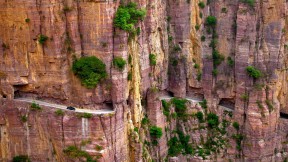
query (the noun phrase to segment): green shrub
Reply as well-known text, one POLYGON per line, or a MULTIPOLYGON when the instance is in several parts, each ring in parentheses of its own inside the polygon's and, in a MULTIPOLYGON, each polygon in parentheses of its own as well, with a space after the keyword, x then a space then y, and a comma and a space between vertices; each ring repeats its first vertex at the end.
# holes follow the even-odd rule
POLYGON ((48 39, 48 37, 44 35, 40 34, 39 39, 38 37, 38 42, 43 45, 48 39))
POLYGON ((196 63, 195 62, 194 67, 195 69, 199 69, 200 67, 200 65, 196 63))
POLYGON ((40 105, 34 102, 32 102, 31 106, 30 106, 32 110, 41 110, 41 107, 39 106, 40 105))
POLYGON ((132 72, 129 72, 127 77, 128 81, 132 81, 132 72))
POLYGON ((178 52, 182 50, 180 46, 179 45, 175 45, 173 49, 175 51, 173 52, 178 52))
POLYGON ((234 128, 238 131, 240 128, 239 123, 237 122, 233 122, 233 124, 232 124, 234 128))
POLYGON ((197 32, 200 28, 200 25, 197 24, 195 27, 195 28, 197 32))
POLYGON ((142 119, 141 123, 142 125, 146 125, 150 123, 150 122, 147 116, 146 116, 142 119))
POLYGON ((265 102, 269 110, 269 112, 272 112, 274 108, 273 105, 270 100, 265 100, 265 102))
POLYGON ((25 20, 26 23, 29 23, 30 21, 29 17, 28 19, 27 17, 25 20))
POLYGON ((247 72, 249 76, 255 79, 257 79, 261 77, 262 75, 261 71, 252 66, 247 66, 246 68, 246 72, 247 72))
POLYGON ((168 150, 168 155, 171 156, 175 156, 179 155, 182 151, 183 147, 181 143, 180 142, 177 137, 172 137, 168 142, 169 149, 168 150))
POLYGON ((79 116, 83 118, 88 118, 88 119, 93 117, 93 114, 84 112, 84 113, 79 116))
POLYGON ((207 107, 207 100, 205 99, 201 102, 199 102, 200 106, 204 109, 208 108, 207 107))
POLYGON ((150 54, 149 57, 150 64, 151 66, 155 66, 157 63, 157 58, 155 54, 150 54))
POLYGON ((197 118, 200 123, 204 122, 204 119, 203 121, 204 117, 204 116, 202 112, 197 112, 196 115, 197 118))
POLYGON ((170 104, 164 100, 160 101, 162 102, 163 112, 164 115, 168 118, 170 115, 170 104))
POLYGON ((206 38, 203 34, 201 37, 201 41, 203 42, 207 39, 206 38))
POLYGON ((208 16, 206 19, 206 25, 213 27, 215 27, 217 23, 217 21, 216 17, 212 16, 208 16))
POLYGON ((149 130, 151 137, 156 138, 161 138, 163 134, 162 132, 162 128, 155 126, 151 126, 149 130))
POLYGON ((13 158, 12 162, 31 162, 31 161, 27 155, 20 155, 13 157, 13 158))
POLYGON ((124 6, 120 6, 117 11, 114 20, 114 26, 126 31, 131 32, 135 32, 135 24, 137 24, 139 20, 143 20, 146 14, 146 10, 142 9, 137 9, 137 4, 132 2, 131 2, 124 6))
POLYGON ((182 146, 183 146, 184 155, 185 154, 192 154, 193 152, 193 151, 192 147, 189 143, 190 136, 188 135, 184 135, 184 133, 182 131, 178 130, 177 129, 177 133, 182 146))
POLYGON ((205 9, 205 3, 201 1, 201 2, 198 3, 198 6, 203 9, 204 7, 205 9))
POLYGON ((227 64, 231 67, 233 67, 235 63, 233 59, 229 56, 227 59, 227 64))
POLYGON ((237 150, 241 151, 242 150, 241 143, 244 138, 245 137, 241 134, 235 134, 231 137, 236 141, 236 146, 237 150))
POLYGON ((209 113, 207 116, 207 121, 208 125, 210 128, 214 128, 218 127, 219 123, 219 118, 216 114, 212 113, 209 113))
POLYGON ((185 118, 187 116, 186 112, 187 108, 186 105, 187 101, 188 100, 184 99, 173 98, 171 101, 171 102, 175 107, 175 112, 176 112, 178 117, 183 118, 185 118))
POLYGON ((103 146, 97 145, 96 144, 95 149, 96 151, 100 151, 103 150, 103 146))
POLYGON ((218 70, 217 69, 213 69, 212 71, 212 75, 215 76, 219 75, 218 74, 218 70))
POLYGON ((64 115, 64 111, 60 109, 59 109, 55 111, 55 114, 58 116, 63 116, 64 115))
POLYGON ((202 77, 202 72, 198 72, 196 77, 197 81, 201 81, 202 77))
POLYGON ((215 67, 221 64, 223 60, 224 62, 225 59, 226 58, 222 55, 216 50, 214 50, 212 54, 213 62, 214 67, 215 67))
POLYGON ((72 66, 72 70, 77 77, 81 80, 81 82, 85 87, 90 88, 95 88, 100 81, 106 78, 107 75, 106 70, 106 66, 101 60, 94 56, 90 56, 92 57, 83 57, 74 61, 72 66))
POLYGON ((255 1, 256 0, 241 0, 241 2, 247 4, 252 7, 254 7, 255 1))
POLYGON ((27 116, 21 116, 21 121, 23 122, 27 122, 28 118, 27 120, 27 116))
POLYGON ((97 161, 93 159, 88 153, 88 152, 80 150, 80 149, 75 146, 69 146, 63 150, 64 154, 71 158, 86 158, 86 161, 89 162, 95 162, 97 161))
POLYGON ((263 109, 264 108, 261 101, 259 100, 257 100, 256 103, 257 104, 259 109, 263 109))
POLYGON ((113 65, 120 70, 123 71, 125 67, 126 63, 126 61, 121 57, 115 57, 113 60, 113 65))
POLYGON ((248 101, 249 97, 249 95, 245 93, 246 94, 243 94, 239 97, 244 101, 248 101))
POLYGON ((223 13, 227 13, 227 11, 228 13, 227 8, 222 8, 221 11, 223 13))

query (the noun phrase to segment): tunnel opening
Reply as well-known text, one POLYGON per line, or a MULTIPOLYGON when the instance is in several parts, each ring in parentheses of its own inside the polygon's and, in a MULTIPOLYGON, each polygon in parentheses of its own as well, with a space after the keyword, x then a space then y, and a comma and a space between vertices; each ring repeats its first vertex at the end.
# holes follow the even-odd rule
POLYGON ((113 109, 113 105, 112 101, 105 101, 103 104, 104 109, 114 110, 113 109))
POLYGON ((174 93, 171 91, 167 91, 167 95, 170 97, 174 97, 174 93))
POLYGON ((235 103, 234 99, 228 98, 222 98, 219 103, 219 107, 220 106, 227 108, 231 110, 234 110, 235 108, 235 103))
POLYGON ((280 118, 284 119, 288 119, 288 114, 284 113, 285 112, 280 112, 280 118))
POLYGON ((3 94, 2 97, 6 99, 7 97, 7 95, 3 94))
POLYGON ((33 95, 31 92, 28 92, 28 85, 13 85, 14 91, 14 97, 15 99, 23 97, 29 97, 33 95))

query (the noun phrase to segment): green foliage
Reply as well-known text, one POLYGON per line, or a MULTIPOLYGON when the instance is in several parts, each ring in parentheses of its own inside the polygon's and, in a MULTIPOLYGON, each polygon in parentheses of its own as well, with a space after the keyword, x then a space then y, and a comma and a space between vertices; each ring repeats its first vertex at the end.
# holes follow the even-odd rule
POLYGON ((214 50, 212 54, 213 62, 214 67, 215 67, 221 64, 223 60, 224 62, 225 58, 225 57, 216 50, 214 50))
POLYGON ((64 154, 71 158, 86 158, 86 161, 89 162, 95 162, 97 161, 93 159, 88 153, 88 152, 80 150, 80 149, 75 146, 69 146, 63 150, 64 154))
POLYGON ((34 102, 33 101, 30 107, 31 107, 31 110, 41 110, 41 107, 39 106, 40 105, 34 102))
POLYGON ((242 150, 241 143, 244 138, 245 137, 241 134, 234 134, 232 137, 236 142, 237 145, 236 146, 237 150, 241 151, 242 150))
POLYGON ((163 134, 162 132, 162 128, 155 126, 151 126, 149 130, 151 137, 156 138, 161 138, 163 134))
POLYGON ((215 27, 217 23, 217 21, 216 17, 212 16, 208 16, 206 19, 206 25, 213 27, 215 27))
POLYGON ((231 67, 233 67, 235 63, 233 59, 229 56, 227 59, 227 64, 231 67))
POLYGON ((265 100, 265 102, 269 110, 269 112, 272 112, 274 109, 273 105, 270 100, 266 99, 268 100, 265 100))
POLYGON ((31 162, 31 161, 27 155, 20 155, 13 157, 13 158, 12 162, 31 162))
POLYGON ((249 76, 255 79, 257 79, 261 77, 262 75, 261 71, 252 66, 247 66, 246 68, 246 72, 247 72, 249 76))
POLYGON ((199 111, 199 112, 196 113, 196 116, 199 122, 202 123, 204 122, 204 117, 203 113, 199 111))
POLYGON ((241 0, 241 2, 247 4, 252 7, 254 7, 255 1, 256 0, 241 0))
POLYGON ((239 123, 237 122, 233 122, 233 124, 232 124, 234 128, 238 131, 240 128, 239 123))
POLYGON ((256 103, 257 104, 259 109, 263 109, 264 108, 261 101, 259 100, 257 100, 256 103))
POLYGON ((179 45, 175 45, 173 49, 175 53, 176 52, 180 52, 182 50, 180 46, 179 45))
POLYGON ((207 100, 205 99, 201 102, 199 102, 200 106, 204 109, 207 109, 207 100))
POLYGON ((103 150, 103 146, 97 145, 96 144, 95 149, 96 151, 100 151, 103 150))
POLYGON ((157 58, 155 54, 150 54, 149 57, 150 64, 151 66, 155 66, 157 63, 157 58))
POLYGON ((30 21, 29 17, 28 19, 27 17, 25 20, 26 23, 29 23, 30 21))
POLYGON ((201 41, 203 42, 207 39, 206 38, 203 34, 201 37, 201 41))
POLYGON ((146 125, 150 123, 150 122, 147 116, 146 116, 142 119, 141 123, 142 125, 146 125))
POLYGON ((217 69, 213 69, 212 71, 212 75, 215 76, 219 75, 218 74, 218 70, 217 69))
POLYGON ((135 24, 137 24, 139 20, 143 20, 146 14, 146 10, 142 9, 137 9, 137 4, 132 2, 131 2, 124 6, 120 6, 117 11, 114 20, 114 26, 126 31, 130 32, 135 32, 135 24))
POLYGON ((173 40, 173 37, 169 35, 168 37, 168 41, 170 44, 173 40))
POLYGON ((132 72, 129 72, 127 77, 128 81, 132 81, 132 72))
POLYGON ((187 116, 186 112, 187 108, 186 105, 187 101, 188 100, 184 99, 173 98, 171 101, 171 102, 175 107, 175 112, 176 112, 178 117, 183 119, 184 118, 187 116))
POLYGON ((90 88, 95 88, 100 81, 106 78, 107 75, 106 70, 106 66, 101 60, 94 56, 90 56, 92 57, 83 57, 77 60, 77 59, 73 62, 72 69, 72 70, 77 77, 81 80, 81 82, 85 87, 90 88))
POLYGON ((176 58, 172 58, 171 61, 172 66, 174 66, 174 67, 178 65, 178 60, 176 58))
POLYGON ((27 120, 27 116, 21 116, 21 121, 23 122, 27 122, 28 118, 27 120))
POLYGON ((227 8, 223 7, 221 10, 222 13, 227 13, 227 11, 228 13, 227 8))
POLYGON ((204 7, 205 9, 205 3, 201 1, 201 2, 198 3, 198 6, 203 9, 204 7))
POLYGON ((200 67, 200 65, 196 63, 195 62, 194 67, 195 69, 199 69, 200 67))
POLYGON ((208 125, 208 127, 213 128, 214 128, 218 127, 219 123, 219 118, 216 114, 212 113, 209 113, 207 116, 207 120, 206 118, 208 125))
POLYGON ((218 42, 219 41, 215 38, 213 38, 210 43, 209 46, 210 47, 214 49, 215 49, 218 42))
POLYGON ((197 32, 200 28, 200 25, 197 24, 195 27, 195 28, 197 32))
POLYGON ((63 116, 64 115, 64 111, 60 109, 59 109, 55 111, 55 114, 58 116, 63 116))
POLYGON ((202 72, 199 71, 197 74, 197 78, 196 76, 197 81, 201 81, 202 77, 202 72))
POLYGON ((177 129, 177 133, 182 146, 183 146, 183 150, 184 154, 191 154, 193 153, 193 149, 191 145, 189 143, 190 136, 188 135, 184 135, 184 133, 182 131, 178 130, 177 129))
POLYGON ((248 101, 249 97, 249 95, 245 93, 246 94, 243 94, 239 97, 244 101, 248 101))
POLYGON ((171 156, 175 156, 179 155, 182 151, 183 147, 181 143, 180 142, 177 137, 172 137, 168 142, 169 149, 168 150, 168 155, 171 156))
POLYGON ((126 63, 126 61, 121 57, 115 57, 113 60, 113 65, 120 70, 123 71, 125 67, 126 63))
POLYGON ((85 118, 89 118, 88 119, 93 117, 93 114, 84 112, 84 113, 79 115, 79 117, 85 118))
POLYGON ((170 115, 170 104, 164 100, 160 101, 162 102, 163 112, 164 115, 168 118, 170 115))
POLYGON ((39 39, 38 37, 38 41, 42 46, 48 39, 48 37, 44 35, 40 34, 39 39))

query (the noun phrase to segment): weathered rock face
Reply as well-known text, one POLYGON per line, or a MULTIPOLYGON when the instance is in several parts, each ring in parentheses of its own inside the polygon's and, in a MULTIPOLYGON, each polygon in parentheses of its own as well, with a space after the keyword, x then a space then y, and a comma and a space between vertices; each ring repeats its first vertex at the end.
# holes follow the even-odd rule
MULTIPOLYGON (((2 0, 0 4, 0 135, 1 147, 0 154, 0 161, 7 161, 20 154, 27 154, 34 161, 74 161, 63 154, 63 149, 70 145, 81 146, 81 141, 90 139, 91 143, 81 147, 92 155, 101 157, 101 161, 148 161, 152 159, 163 160, 169 154, 167 143, 171 139, 173 130, 180 128, 185 134, 190 136, 190 143, 199 144, 200 136, 206 137, 207 130, 200 131, 184 130, 188 127, 196 127, 197 121, 194 116, 183 122, 173 118, 170 123, 164 114, 159 97, 167 95, 184 98, 206 99, 208 103, 208 111, 216 114, 223 120, 223 106, 234 109, 231 121, 236 121, 241 125, 238 133, 246 137, 240 142, 241 149, 236 149, 236 142, 231 138, 230 143, 232 147, 226 149, 217 156, 210 156, 210 160, 223 161, 227 160, 258 161, 283 161, 287 156, 287 132, 285 116, 288 112, 287 102, 287 44, 288 34, 286 0, 257 0, 252 4, 236 0, 222 0, 204 1, 205 7, 199 8, 199 0, 135 0, 138 6, 147 10, 145 19, 136 25, 142 32, 131 40, 127 32, 113 27, 113 19, 121 0, 67 0, 63 1, 57 0, 19 0, 15 1, 2 0), (90 119, 79 118, 73 113, 68 113, 63 117, 56 116, 52 108, 44 107, 42 112, 30 112, 28 104, 14 101, 13 97, 34 97, 42 100, 92 109, 111 108, 111 102, 116 115, 103 117, 95 116, 90 119), (105 62, 108 78, 93 89, 85 88, 71 70, 73 59, 83 56, 96 56, 105 62), (156 146, 147 146, 153 139, 149 134, 149 127, 141 122, 146 115, 151 124, 162 128, 163 134, 156 146), (255 79, 247 75, 246 68, 250 65, 255 67, 263 73, 262 77, 255 79), (125 69, 121 71, 114 67, 112 61, 116 57, 121 57, 128 61, 125 69), (217 25, 211 29, 205 22, 209 15, 217 17, 217 25), (215 57, 211 53, 216 50, 226 59, 215 65, 215 57), (150 65, 149 54, 155 54, 157 58, 155 66, 150 65), (39 35, 49 36, 43 45, 38 42, 39 35), (95 150, 96 145, 101 145, 104 151, 100 153, 95 150), (29 113, 27 122, 21 122, 21 117, 29 113)), ((170 161, 201 161, 201 157, 196 155, 181 155, 171 158, 170 161)), ((192 114, 202 110, 199 105, 188 105, 187 113, 192 114)), ((235 131, 232 127, 230 133, 235 131)))

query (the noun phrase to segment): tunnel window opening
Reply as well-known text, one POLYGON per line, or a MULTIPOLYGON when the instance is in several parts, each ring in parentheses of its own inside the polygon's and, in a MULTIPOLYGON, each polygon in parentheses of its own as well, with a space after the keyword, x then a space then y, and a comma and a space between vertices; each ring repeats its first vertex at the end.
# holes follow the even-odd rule
POLYGON ((167 91, 168 96, 173 97, 174 97, 174 93, 170 91, 167 91))
POLYGON ((288 114, 281 112, 280 113, 280 118, 284 119, 288 119, 288 114))
POLYGON ((219 103, 219 106, 222 106, 229 109, 234 110, 235 108, 235 101, 232 99, 226 98, 222 98, 219 103))
POLYGON ((6 99, 7 97, 8 96, 4 94, 4 95, 1 96, 6 99))
POLYGON ((110 101, 106 101, 108 102, 104 102, 104 108, 107 109, 113 110, 113 103, 110 101))
POLYGON ((29 96, 29 92, 24 92, 26 91, 24 90, 28 91, 27 90, 28 85, 13 85, 14 91, 14 98, 19 98, 23 97, 27 95, 29 96))

